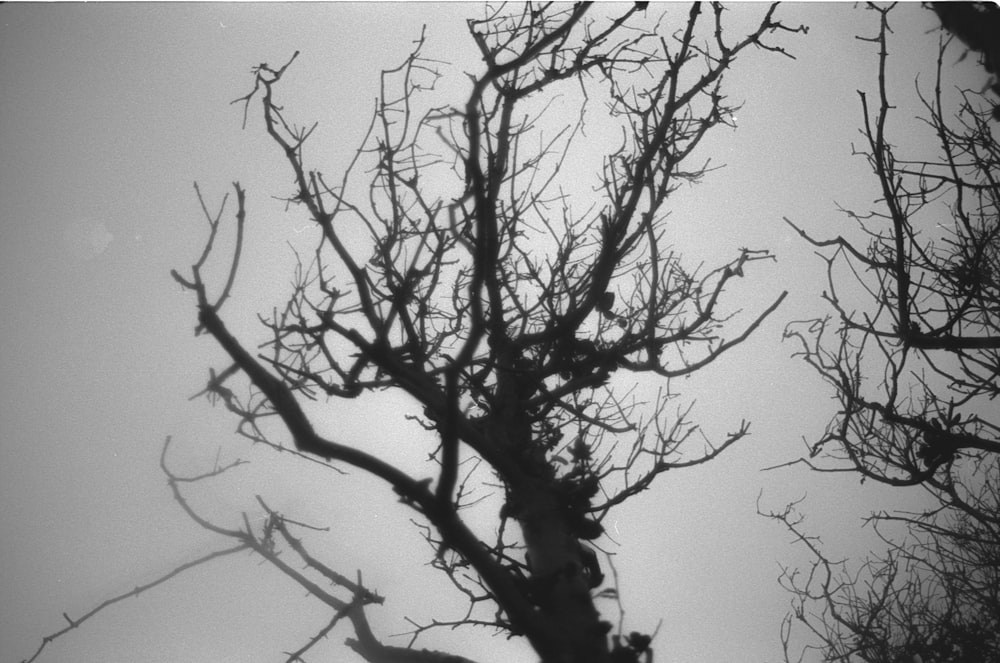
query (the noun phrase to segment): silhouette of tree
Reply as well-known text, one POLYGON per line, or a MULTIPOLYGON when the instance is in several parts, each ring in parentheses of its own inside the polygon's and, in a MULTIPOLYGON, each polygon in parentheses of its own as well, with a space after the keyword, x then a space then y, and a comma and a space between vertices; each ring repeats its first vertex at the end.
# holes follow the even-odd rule
MULTIPOLYGON (((286 159, 295 183, 287 204, 307 211, 320 236, 311 258, 299 261, 292 294, 283 308, 260 319, 269 337, 259 353, 232 332, 223 315, 240 268, 247 211, 244 189, 235 183, 236 237, 231 256, 219 258, 223 209, 213 215, 198 192, 211 234, 192 269, 172 276, 197 299, 198 333, 207 334, 225 350, 232 364, 211 376, 203 393, 235 414, 245 437, 335 467, 349 467, 394 490, 430 545, 430 562, 468 602, 468 611, 453 622, 415 623, 414 639, 429 629, 482 626, 528 641, 545 663, 598 663, 652 660, 652 635, 615 629, 596 599, 617 597, 600 553, 606 516, 665 472, 711 460, 748 434, 746 421, 722 440, 707 440, 683 409, 672 413, 670 381, 703 368, 746 339, 786 296, 741 321, 722 305, 724 289, 752 263, 773 257, 765 250, 743 249, 727 263, 705 272, 688 269, 667 244, 666 209, 677 188, 699 181, 710 168, 687 165, 709 130, 734 124, 721 84, 733 61, 749 47, 786 54, 765 38, 789 29, 768 8, 752 32, 735 41, 725 36, 723 7, 695 5, 654 24, 638 6, 532 5, 493 10, 467 26, 484 64, 462 104, 421 110, 422 96, 438 79, 438 64, 422 57, 423 37, 401 66, 386 73, 368 134, 347 171, 335 181, 308 163, 305 147, 317 126, 299 127, 277 97, 297 54, 280 67, 256 66, 253 88, 239 103, 260 104, 267 133, 286 159), (347 440, 320 434, 308 412, 324 399, 350 399, 385 390, 404 392, 415 404, 412 421, 434 435, 424 476, 347 440), (612 126, 615 145, 604 157, 592 189, 580 187, 569 167, 587 150, 580 137, 591 121, 612 126), (660 378, 656 402, 645 404, 629 395, 638 373, 660 378), (486 535, 465 516, 492 493, 498 507, 486 535), (204 277, 210 263, 222 259, 229 274, 221 288, 204 277), (545 112, 555 100, 577 106, 573 115, 545 112), (361 196, 352 192, 354 177, 369 175, 361 196)), ((331 608, 330 623, 288 658, 295 661, 344 619, 354 627, 347 644, 365 661, 466 661, 460 655, 382 644, 367 618, 382 597, 321 559, 301 538, 307 527, 259 500, 263 525, 224 526, 197 511, 181 488, 231 472, 236 462, 197 476, 181 477, 167 463, 168 441, 161 461, 177 500, 195 522, 237 543, 219 554, 251 549, 331 608)))
POLYGON ((891 7, 870 6, 879 16, 878 34, 865 40, 878 46, 878 91, 874 103, 860 91, 866 144, 862 152, 882 190, 877 209, 867 212, 843 211, 860 225, 862 241, 848 238, 818 239, 790 221, 803 238, 826 255, 829 288, 823 294, 835 316, 790 324, 785 335, 798 345, 798 355, 815 368, 836 393, 840 409, 802 462, 821 472, 851 472, 892 487, 923 487, 931 505, 922 513, 878 512, 869 519, 889 549, 851 571, 845 564, 832 562, 803 528, 797 508, 766 514, 783 522, 816 560, 809 573, 787 569, 782 582, 796 597, 782 631, 786 644, 795 623, 817 639, 825 661, 922 662, 927 663, 997 660, 1000 655, 997 560, 1000 553, 1000 427, 993 402, 1000 393, 1000 199, 1000 150, 990 117, 991 102, 980 92, 959 89, 956 100, 946 93, 944 58, 949 35, 942 33, 933 91, 918 88, 928 130, 936 137, 937 155, 905 157, 891 139, 893 106, 887 91, 891 7))

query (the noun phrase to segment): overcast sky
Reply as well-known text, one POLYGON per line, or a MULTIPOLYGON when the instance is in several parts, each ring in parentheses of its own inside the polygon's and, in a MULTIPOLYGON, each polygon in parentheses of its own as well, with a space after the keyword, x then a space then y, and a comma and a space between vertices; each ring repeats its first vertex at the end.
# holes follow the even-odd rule
MULTIPOLYGON (((358 144, 372 109, 380 69, 398 64, 426 23, 428 56, 450 62, 440 101, 459 105, 470 84, 462 72, 481 72, 462 20, 482 10, 467 4, 11 4, 0 6, 0 598, 0 663, 27 658, 43 637, 106 599, 226 543, 191 523, 173 502, 157 463, 164 437, 174 436, 174 465, 191 473, 210 468, 217 455, 254 462, 210 492, 192 494, 196 504, 234 526, 258 492, 290 516, 333 527, 321 555, 349 576, 357 570, 389 600, 372 618, 383 635, 406 632, 404 617, 455 619, 454 605, 436 598, 445 585, 423 566, 428 551, 389 490, 288 463, 235 437, 226 412, 187 398, 201 388, 209 368, 227 365, 211 341, 193 336, 195 304, 168 276, 195 261, 206 233, 192 184, 196 180, 213 208, 237 179, 249 191, 249 252, 229 312, 239 332, 256 339, 252 315, 280 303, 290 278, 288 244, 308 230, 307 221, 271 197, 291 193, 291 176, 255 112, 241 131, 241 107, 228 104, 252 87, 251 67, 263 61, 276 65, 301 52, 280 93, 301 124, 321 122, 308 158, 335 174, 358 144)), ((748 418, 754 435, 715 463, 670 475, 615 516, 614 527, 627 630, 652 631, 662 618, 656 663, 779 660, 778 627, 789 599, 775 584, 779 564, 804 561, 778 527, 754 515, 757 496, 774 509, 807 493, 805 509, 834 556, 866 547, 859 519, 870 510, 909 499, 902 493, 886 496, 853 478, 758 470, 795 457, 824 428, 834 407, 821 383, 779 340, 785 322, 821 312, 822 262, 782 224, 783 215, 822 235, 852 231, 836 203, 865 210, 878 193, 862 158, 850 156, 862 120, 855 90, 875 90, 875 48, 853 37, 876 32, 875 16, 847 4, 785 5, 778 16, 811 26, 808 36, 781 37, 796 61, 757 51, 740 58, 726 88, 732 101, 745 101, 736 132, 720 131, 699 156, 728 166, 680 198, 670 226, 692 261, 728 262, 740 247, 773 249, 779 262, 755 265, 729 295, 753 312, 789 288, 789 300, 742 349, 681 387, 698 402, 692 415, 716 440, 748 418)), ((275 571, 250 557, 220 561, 112 609, 51 646, 40 660, 57 663, 213 661, 219 663, 281 661, 325 624, 330 614, 275 571)), ((917 141, 913 78, 931 82, 937 38, 934 15, 912 3, 895 12, 890 64, 898 110, 895 141, 917 141)), ((417 408, 404 400, 332 404, 325 421, 346 441, 373 445, 392 458, 426 451, 409 447, 401 415, 417 408)), ((526 647, 477 634, 444 633, 417 644, 442 647, 481 661, 536 660, 526 647)), ((954 81, 979 88, 982 76, 969 60, 956 66, 954 81)), ((729 15, 736 21, 760 17, 763 5, 738 5, 729 15)), ((338 656, 346 631, 335 631, 324 653, 338 656)), ((675 28, 688 9, 672 6, 664 25, 675 28)))

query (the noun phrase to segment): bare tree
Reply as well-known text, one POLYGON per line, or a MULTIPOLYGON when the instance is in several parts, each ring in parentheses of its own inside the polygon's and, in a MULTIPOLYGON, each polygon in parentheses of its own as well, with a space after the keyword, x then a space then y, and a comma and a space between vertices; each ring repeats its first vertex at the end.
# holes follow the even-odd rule
MULTIPOLYGON (((708 462, 748 434, 746 421, 721 440, 708 440, 688 417, 689 406, 673 407, 672 380, 703 368, 746 339, 786 296, 740 319, 738 308, 722 308, 724 290, 752 263, 772 258, 768 251, 746 249, 712 270, 688 269, 668 244, 667 208, 677 188, 701 180, 709 165, 688 165, 709 130, 732 125, 733 110, 722 93, 723 74, 748 47, 786 54, 766 37, 788 29, 767 9, 752 31, 736 41, 725 36, 722 6, 674 8, 657 23, 637 6, 531 5, 487 10, 485 18, 467 23, 484 65, 462 105, 422 109, 423 95, 439 77, 439 65, 422 56, 423 38, 401 66, 386 73, 368 134, 347 171, 335 181, 307 163, 304 150, 317 125, 301 129, 276 98, 297 53, 281 67, 256 66, 253 89, 239 101, 246 110, 259 103, 267 132, 288 162, 295 184, 287 203, 306 211, 320 233, 312 255, 299 261, 292 294, 282 309, 260 319, 269 337, 258 353, 231 332, 222 313, 236 282, 248 211, 242 186, 234 183, 237 232, 232 254, 220 257, 217 242, 224 211, 212 215, 202 201, 211 234, 192 269, 172 276, 197 298, 199 328, 224 348, 232 364, 212 374, 204 393, 236 414, 245 437, 335 468, 351 468, 394 490, 430 543, 430 560, 468 602, 468 611, 453 621, 416 624, 414 637, 432 627, 483 626, 527 640, 545 663, 598 663, 652 660, 651 634, 626 631, 601 612, 596 599, 617 597, 600 554, 604 518, 616 507, 647 489, 661 472, 708 462), (434 435, 423 477, 358 445, 319 434, 304 405, 329 399, 350 399, 381 390, 399 390, 413 399, 413 422, 434 435), (612 127, 615 146, 600 161, 594 181, 581 185, 568 167, 587 151, 578 138, 593 123, 612 127), (490 496, 499 506, 487 533, 469 523, 466 513, 490 496), (639 373, 658 379, 659 395, 649 404, 631 394, 639 373), (225 261, 228 275, 221 285, 205 281, 211 261, 225 261), (577 109, 574 114, 545 112, 556 99, 577 109), (358 195, 353 178, 368 175, 358 195)), ((383 644, 368 624, 368 609, 382 597, 309 551, 297 534, 306 527, 260 501, 264 525, 225 526, 207 519, 187 501, 181 487, 229 472, 234 463, 191 478, 171 471, 165 445, 163 465, 177 500, 198 524, 236 542, 234 550, 253 550, 331 608, 329 624, 288 658, 296 661, 343 619, 354 626, 348 645, 367 661, 463 661, 460 656, 383 644)))
POLYGON ((829 560, 816 540, 805 533, 795 508, 767 515, 780 520, 814 553, 815 564, 809 573, 787 570, 783 581, 796 597, 784 631, 786 646, 793 622, 818 638, 825 661, 909 662, 915 654, 927 662, 995 660, 1000 656, 997 559, 1000 548, 1000 427, 994 402, 1000 391, 1000 151, 985 91, 960 90, 954 95, 945 83, 945 55, 950 35, 942 31, 933 91, 917 86, 927 129, 936 140, 936 155, 903 157, 890 138, 894 108, 888 94, 890 6, 868 6, 880 17, 877 36, 862 39, 878 46, 878 91, 873 102, 859 91, 863 119, 864 155, 882 191, 877 208, 869 212, 843 211, 859 224, 861 241, 843 236, 819 240, 788 220, 807 242, 820 249, 827 264, 828 288, 823 295, 835 316, 790 324, 785 334, 836 393, 840 409, 803 461, 817 471, 860 473, 862 479, 902 488, 921 486, 928 499, 929 509, 920 513, 875 513, 870 520, 889 549, 852 571, 829 560))
POLYGON ((925 514, 879 514, 870 519, 886 549, 859 562, 831 558, 819 538, 806 532, 798 505, 790 505, 785 510, 765 514, 781 522, 814 557, 808 569, 784 567, 778 582, 793 595, 792 608, 780 626, 786 660, 861 661, 872 663, 973 663, 996 660, 1000 647, 1000 587, 998 533, 995 524, 978 522, 961 513, 946 519, 929 520, 925 514), (793 642, 806 641, 801 650, 793 651, 793 642), (891 526, 903 524, 905 537, 891 526), (819 659, 806 656, 811 651, 819 652, 819 659))

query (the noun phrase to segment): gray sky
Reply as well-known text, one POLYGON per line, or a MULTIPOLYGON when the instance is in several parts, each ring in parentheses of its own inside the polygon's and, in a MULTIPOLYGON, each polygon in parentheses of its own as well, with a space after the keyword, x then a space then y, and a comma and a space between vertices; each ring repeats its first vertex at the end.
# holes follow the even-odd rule
MULTIPOLYGON (((195 503, 234 526, 257 492, 290 516, 333 527, 321 550, 332 566, 348 574, 360 568, 366 581, 389 599, 372 617, 382 635, 407 631, 403 616, 450 618, 460 614, 436 596, 445 586, 422 566, 428 552, 389 490, 288 463, 235 437, 226 412, 186 398, 200 389, 209 366, 224 367, 222 354, 207 338, 193 338, 194 302, 169 277, 197 258, 206 230, 191 183, 197 180, 213 208, 237 179, 249 190, 249 247, 228 315, 244 338, 260 338, 252 315, 280 303, 290 278, 288 241, 296 242, 308 223, 271 198, 291 192, 291 176, 255 112, 241 131, 241 107, 228 105, 252 86, 251 66, 282 63, 302 51, 280 92, 299 123, 321 122, 307 157, 334 174, 356 148, 370 116, 380 69, 400 62, 426 22, 428 56, 451 62, 440 100, 460 104, 469 84, 462 71, 480 71, 462 20, 480 9, 464 4, 12 4, 0 7, 0 548, 0 663, 27 658, 43 638, 103 600, 224 544, 189 521, 173 502, 157 464, 164 436, 174 436, 174 467, 191 472, 208 469, 217 455, 255 461, 211 492, 193 493, 195 503)), ((742 246, 775 250, 779 263, 755 265, 728 296, 754 313, 788 287, 790 299, 741 350, 679 387, 698 402, 693 415, 716 440, 748 418, 754 435, 715 463, 665 477, 613 519, 627 630, 652 631, 662 618, 656 662, 778 661, 778 629, 789 599, 777 586, 778 562, 803 561, 778 527, 754 515, 757 494, 772 508, 806 494, 810 524, 835 554, 865 547, 859 520, 882 494, 852 478, 809 475, 803 470, 761 473, 760 468, 793 458, 823 428, 835 407, 818 379, 779 342, 784 322, 820 312, 822 264, 780 221, 783 215, 822 235, 852 231, 834 203, 865 210, 878 193, 862 159, 850 155, 861 117, 855 89, 874 90, 875 49, 853 35, 875 33, 874 17, 847 4, 786 5, 778 14, 790 24, 808 23, 810 35, 782 40, 798 61, 753 51, 740 59, 730 78, 729 99, 745 101, 736 132, 718 133, 700 154, 728 167, 680 198, 674 216, 677 245, 687 247, 691 261, 725 262, 742 246)), ((52 662, 281 661, 326 623, 328 612, 277 573, 249 556, 215 563, 112 609, 51 646, 41 660, 52 662)), ((934 16, 914 4, 896 11, 890 63, 899 110, 896 139, 913 136, 913 76, 930 83, 937 39, 934 16)), ((322 421, 345 440, 369 445, 392 458, 427 453, 403 444, 413 432, 397 416, 415 405, 374 399, 331 407, 322 421)), ((485 661, 535 660, 524 647, 476 634, 443 633, 419 642, 485 661)), ((970 88, 983 83, 970 58, 956 68, 970 88)), ((739 5, 730 13, 735 20, 759 16, 761 5, 739 5)), ((341 653, 345 631, 335 631, 325 652, 341 653)))

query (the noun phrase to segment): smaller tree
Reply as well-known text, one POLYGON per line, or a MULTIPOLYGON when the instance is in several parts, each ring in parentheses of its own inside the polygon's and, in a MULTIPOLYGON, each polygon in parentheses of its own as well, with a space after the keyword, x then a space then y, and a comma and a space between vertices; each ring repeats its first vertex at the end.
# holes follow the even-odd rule
POLYGON ((835 312, 835 317, 792 323, 785 335, 799 346, 797 354, 814 367, 836 393, 840 409, 802 462, 818 472, 858 472, 862 479, 897 487, 923 487, 932 506, 925 513, 876 513, 870 520, 890 551, 869 561, 853 574, 827 558, 815 540, 805 534, 794 509, 766 514, 783 522, 816 557, 810 574, 786 571, 782 581, 795 596, 795 607, 783 630, 786 644, 794 621, 819 639, 826 660, 899 663, 918 653, 924 662, 983 661, 1000 657, 1000 640, 980 636, 996 632, 999 579, 994 565, 1000 553, 1000 422, 993 402, 1000 392, 1000 151, 984 92, 963 90, 952 96, 944 91, 947 33, 942 33, 933 92, 917 87, 927 126, 935 138, 937 155, 901 157, 889 137, 893 106, 887 93, 889 16, 894 7, 868 6, 880 17, 877 36, 863 39, 879 47, 877 97, 859 91, 866 144, 863 152, 882 193, 878 208, 866 213, 842 210, 859 225, 863 241, 844 238, 818 239, 788 220, 803 238, 826 254, 828 290, 822 295, 835 312))
MULTIPOLYGON (((830 558, 818 537, 808 534, 796 505, 789 505, 785 510, 763 514, 782 523, 797 543, 805 547, 814 559, 806 570, 784 566, 778 581, 793 597, 791 610, 782 622, 781 634, 786 660, 808 661, 807 652, 818 651, 824 661, 880 663, 977 663, 996 660, 1000 647, 1000 532, 995 524, 985 524, 959 513, 946 518, 929 519, 926 514, 879 514, 868 519, 886 549, 856 564, 830 558), (794 657, 791 643, 804 639, 808 641, 794 657), (804 630, 805 637, 793 638, 795 630, 804 630), (905 533, 901 536, 895 525, 901 525, 905 533)), ((996 492, 1000 482, 992 476, 990 489, 996 492)))

